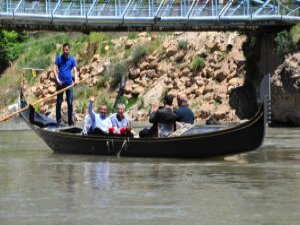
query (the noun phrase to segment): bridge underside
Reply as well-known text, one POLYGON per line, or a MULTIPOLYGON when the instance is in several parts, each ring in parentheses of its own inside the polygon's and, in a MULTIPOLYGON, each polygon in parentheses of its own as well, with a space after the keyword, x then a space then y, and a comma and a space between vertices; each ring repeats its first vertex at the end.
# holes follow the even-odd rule
POLYGON ((268 27, 288 26, 300 22, 300 4, 298 1, 290 2, 285 4, 278 0, 187 0, 17 0, 0 0, 0 27, 5 28, 35 30, 41 29, 54 30, 71 30, 75 31, 108 30, 220 30, 243 29, 256 29, 268 27))

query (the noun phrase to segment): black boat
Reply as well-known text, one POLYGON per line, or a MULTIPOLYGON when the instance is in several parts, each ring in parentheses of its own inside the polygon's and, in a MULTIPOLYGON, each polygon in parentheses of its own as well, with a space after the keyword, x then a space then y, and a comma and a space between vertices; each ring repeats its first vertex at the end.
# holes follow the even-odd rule
MULTIPOLYGON (((137 157, 155 157, 190 158, 199 158, 228 155, 245 152, 257 149, 263 143, 267 121, 268 107, 270 100, 270 75, 264 77, 260 87, 260 91, 258 99, 259 109, 255 116, 251 120, 228 127, 216 127, 196 126, 182 135, 177 137, 151 138, 140 138, 116 136, 103 136, 89 135, 85 136, 81 135, 81 129, 76 127, 68 127, 62 128, 54 121, 50 119, 45 115, 28 109, 22 112, 21 116, 24 120, 38 136, 42 138, 47 145, 55 152, 60 153, 80 154, 103 155, 115 155, 137 157)), ((27 101, 21 93, 20 100, 20 107, 27 107, 27 101)))

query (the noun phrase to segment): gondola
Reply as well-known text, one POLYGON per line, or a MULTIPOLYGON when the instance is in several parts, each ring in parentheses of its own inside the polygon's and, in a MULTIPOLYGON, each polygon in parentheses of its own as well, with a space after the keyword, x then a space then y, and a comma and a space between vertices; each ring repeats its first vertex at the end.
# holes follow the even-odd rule
MULTIPOLYGON (((258 97, 259 109, 253 118, 243 123, 240 123, 233 126, 221 127, 195 126, 189 131, 178 137, 150 138, 141 138, 118 136, 101 136, 89 135, 85 136, 81 135, 81 129, 77 127, 59 127, 57 123, 41 113, 33 112, 30 108, 20 113, 21 117, 40 138, 56 153, 82 154, 97 155, 112 155, 136 157, 158 157, 181 158, 202 158, 218 156, 223 156, 251 151, 260 147, 263 142, 266 128, 268 110, 270 99, 270 76, 266 75, 261 83, 258 97), (34 117, 34 122, 31 118, 34 117)), ((20 107, 26 107, 27 103, 22 93, 20 96, 20 107)))

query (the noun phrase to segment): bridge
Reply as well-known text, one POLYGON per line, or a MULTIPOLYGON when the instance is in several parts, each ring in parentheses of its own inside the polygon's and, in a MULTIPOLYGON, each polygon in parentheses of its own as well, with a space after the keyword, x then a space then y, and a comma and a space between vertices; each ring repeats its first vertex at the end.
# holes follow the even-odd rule
POLYGON ((57 30, 107 30, 142 29, 157 30, 161 29, 178 30, 225 29, 235 29, 271 26, 287 26, 292 25, 300 21, 300 0, 293 1, 289 0, 0 0, 0 28, 42 29, 57 30))

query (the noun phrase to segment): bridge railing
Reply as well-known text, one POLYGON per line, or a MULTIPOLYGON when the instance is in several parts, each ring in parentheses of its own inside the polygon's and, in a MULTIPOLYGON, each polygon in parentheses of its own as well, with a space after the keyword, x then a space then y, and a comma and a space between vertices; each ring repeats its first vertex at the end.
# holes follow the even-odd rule
POLYGON ((300 21, 300 3, 296 1, 268 0, 0 0, 0 23, 5 24, 40 24, 90 25, 101 26, 107 24, 120 25, 129 24, 139 26, 150 24, 161 25, 168 25, 180 24, 183 26, 188 23, 200 25, 207 24, 223 23, 227 24, 231 23, 257 23, 263 21, 268 24, 272 24, 280 22, 289 23, 295 23, 300 21))

